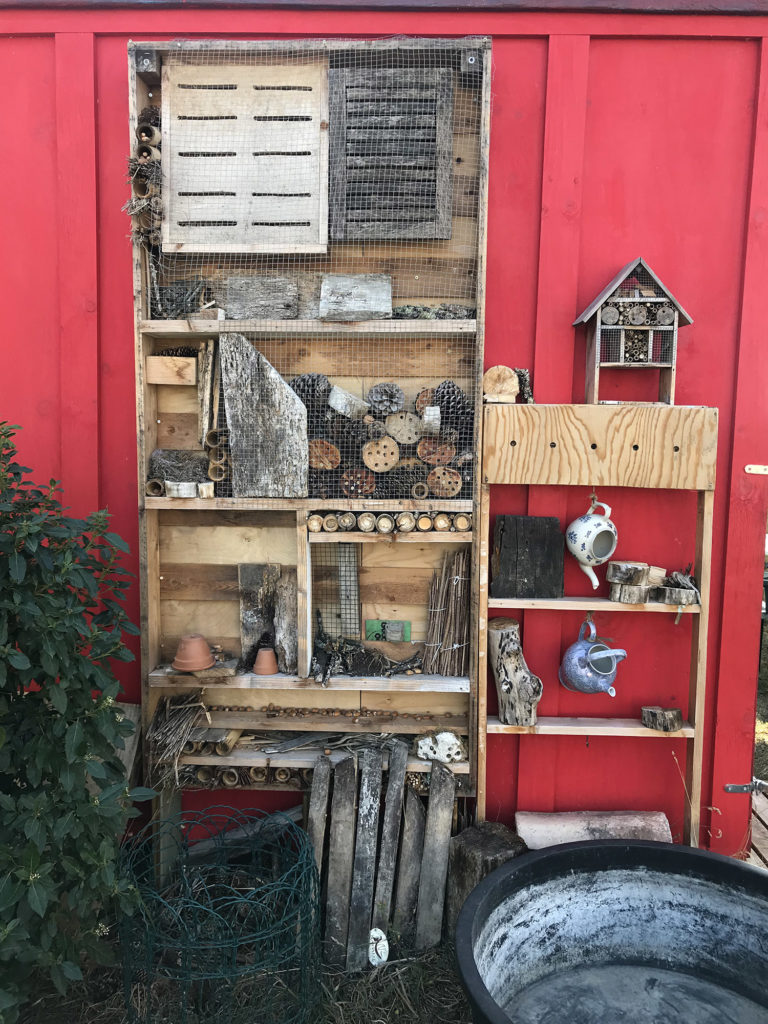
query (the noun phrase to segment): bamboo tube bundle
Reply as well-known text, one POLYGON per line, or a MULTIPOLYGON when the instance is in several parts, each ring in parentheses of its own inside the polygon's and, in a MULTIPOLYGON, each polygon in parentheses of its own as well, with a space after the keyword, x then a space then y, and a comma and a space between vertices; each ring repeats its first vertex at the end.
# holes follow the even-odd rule
POLYGON ((152 785, 162 788, 169 785, 178 785, 178 762, 205 708, 198 695, 183 695, 178 697, 161 698, 156 709, 147 731, 150 754, 150 776, 152 785))
POLYGON ((263 766, 253 766, 248 769, 248 772, 251 783, 256 785, 266 783, 268 778, 268 769, 263 766))
POLYGON ((316 533, 322 532, 323 528, 323 517, 318 514, 311 514, 307 520, 307 527, 309 532, 316 533))
POLYGON ((433 528, 433 523, 432 516, 427 513, 421 513, 416 520, 416 527, 418 531, 425 532, 431 531, 433 528))
POLYGON ((323 531, 331 533, 339 531, 339 524, 337 516, 331 513, 326 515, 323 519, 323 531))
POLYGON ((355 514, 350 511, 346 511, 337 515, 339 530, 346 531, 354 530, 357 525, 357 520, 355 514))
POLYGON ((411 532, 416 528, 416 518, 411 512, 405 511, 407 512, 401 512, 397 517, 396 523, 398 532, 404 533, 411 532))
POLYGON ((145 492, 147 496, 155 497, 159 497, 163 496, 165 491, 164 482, 158 479, 149 479, 145 486, 145 492))
POLYGON ((472 516, 467 513, 456 513, 453 518, 453 525, 455 530, 461 532, 470 531, 472 527, 472 516))
POLYGON ((357 525, 359 530, 363 532, 374 532, 376 524, 376 518, 374 514, 369 512, 362 512, 357 517, 357 525))
POLYGON ((226 479, 229 474, 227 466, 221 464, 209 463, 208 474, 209 478, 215 482, 220 482, 226 479))
POLYGON ((284 784, 291 781, 291 769, 287 767, 278 767, 273 770, 274 782, 284 784))
POLYGON ((210 450, 219 446, 223 446, 228 444, 228 432, 225 430, 214 428, 208 431, 205 438, 205 444, 210 450))
POLYGON ((452 524, 452 519, 450 515, 446 513, 438 513, 434 516, 433 523, 433 529, 437 531, 450 531, 452 524))
POLYGON ((239 771, 234 767, 228 767, 219 770, 217 778, 217 782, 225 788, 236 788, 240 783, 239 771))
POLYGON ((242 734, 242 730, 234 729, 228 732, 226 737, 215 744, 215 753, 220 756, 227 756, 236 746, 242 734))
POLYGON ((376 519, 376 532, 383 534, 388 534, 393 532, 395 527, 395 519, 390 515, 385 513, 379 515, 376 519))
POLYGON ((208 787, 214 782, 214 769, 209 766, 206 765, 197 767, 195 774, 198 782, 201 786, 208 787))

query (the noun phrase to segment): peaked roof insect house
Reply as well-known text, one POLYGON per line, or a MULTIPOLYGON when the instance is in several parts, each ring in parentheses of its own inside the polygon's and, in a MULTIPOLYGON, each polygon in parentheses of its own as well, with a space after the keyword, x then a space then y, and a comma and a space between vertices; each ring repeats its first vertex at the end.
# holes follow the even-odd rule
POLYGON ((587 330, 586 403, 598 403, 600 368, 651 368, 659 370, 659 403, 674 404, 678 326, 689 325, 694 321, 642 258, 637 258, 624 267, 574 322, 574 327, 585 323, 587 330))

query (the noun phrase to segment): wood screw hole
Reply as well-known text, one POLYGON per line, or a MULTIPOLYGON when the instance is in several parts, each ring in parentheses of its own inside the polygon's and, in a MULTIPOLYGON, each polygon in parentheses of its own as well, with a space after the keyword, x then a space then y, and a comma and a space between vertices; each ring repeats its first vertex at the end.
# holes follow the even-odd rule
POLYGON ((638 451, 639 449, 639 445, 635 444, 633 444, 632 449, 634 451, 638 451))
POLYGON ((673 446, 673 451, 677 453, 678 452, 680 451, 680 447, 678 445, 674 445, 676 446, 673 446))
POLYGON ((554 442, 550 442, 550 448, 556 448, 556 443, 554 442))
POLYGON ((514 440, 510 441, 510 447, 515 447, 517 443, 516 440, 514 440))
POLYGON ((596 443, 592 443, 590 446, 590 447, 592 450, 596 450, 597 449, 597 445, 596 443))

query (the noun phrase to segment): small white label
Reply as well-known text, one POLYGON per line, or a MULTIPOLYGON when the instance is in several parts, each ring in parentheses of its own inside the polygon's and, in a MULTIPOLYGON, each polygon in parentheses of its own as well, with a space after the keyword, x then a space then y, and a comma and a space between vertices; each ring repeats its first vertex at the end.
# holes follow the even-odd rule
POLYGON ((389 947, 387 937, 381 929, 375 928, 371 930, 369 938, 369 962, 374 967, 386 962, 389 955, 389 947))
POLYGON ((762 475, 768 475, 768 465, 750 464, 745 466, 745 472, 749 474, 762 475))

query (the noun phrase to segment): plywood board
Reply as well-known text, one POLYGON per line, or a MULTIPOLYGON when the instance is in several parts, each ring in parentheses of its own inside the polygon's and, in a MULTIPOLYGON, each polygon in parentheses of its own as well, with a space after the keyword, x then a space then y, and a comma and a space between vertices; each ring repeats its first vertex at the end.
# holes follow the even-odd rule
POLYGON ((295 527, 213 526, 207 528, 192 526, 160 525, 160 551, 164 563, 187 564, 191 563, 229 565, 247 561, 255 563, 273 562, 285 565, 296 565, 296 540, 295 527))
POLYGON ((710 490, 714 489, 717 434, 717 410, 703 407, 668 407, 656 405, 494 405, 485 408, 483 482, 494 484, 561 484, 593 487, 618 486, 710 490))

